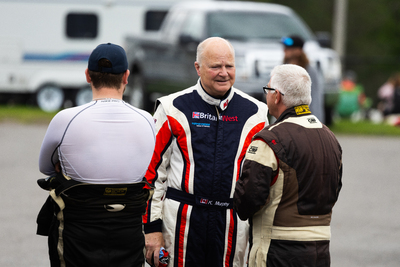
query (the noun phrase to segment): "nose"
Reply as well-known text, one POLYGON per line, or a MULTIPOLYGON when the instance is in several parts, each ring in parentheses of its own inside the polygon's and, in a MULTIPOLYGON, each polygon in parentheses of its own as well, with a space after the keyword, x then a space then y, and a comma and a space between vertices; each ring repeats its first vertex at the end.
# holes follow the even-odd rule
POLYGON ((227 76, 228 74, 226 67, 222 66, 224 67, 221 67, 221 70, 219 74, 221 76, 227 76))

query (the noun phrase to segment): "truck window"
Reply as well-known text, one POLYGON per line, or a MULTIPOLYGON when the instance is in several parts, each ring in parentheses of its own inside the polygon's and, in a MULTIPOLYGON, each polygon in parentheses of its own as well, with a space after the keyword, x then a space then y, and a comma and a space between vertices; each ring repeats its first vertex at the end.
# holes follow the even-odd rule
POLYGON ((97 37, 98 33, 98 18, 96 14, 84 13, 69 13, 66 18, 66 33, 67 37, 72 38, 93 39, 97 37))
POLYGON ((187 18, 182 29, 182 34, 184 34, 190 36, 195 40, 201 40, 202 36, 204 36, 203 30, 204 28, 204 17, 202 13, 196 12, 192 12, 187 18))
POLYGON ((285 14, 258 12, 213 12, 208 15, 208 32, 209 36, 217 36, 229 39, 237 39, 241 40, 256 39, 279 39, 284 36, 294 34, 302 36, 306 40, 310 40, 312 36, 307 27, 297 17, 284 15, 285 14))
POLYGON ((163 29, 162 30, 163 36, 163 40, 167 42, 178 42, 178 38, 181 31, 182 26, 188 14, 184 11, 175 11, 173 16, 162 25, 163 29))
POLYGON ((159 30, 164 19, 167 13, 167 11, 160 11, 150 10, 146 12, 145 17, 145 30, 148 31, 155 31, 159 30))

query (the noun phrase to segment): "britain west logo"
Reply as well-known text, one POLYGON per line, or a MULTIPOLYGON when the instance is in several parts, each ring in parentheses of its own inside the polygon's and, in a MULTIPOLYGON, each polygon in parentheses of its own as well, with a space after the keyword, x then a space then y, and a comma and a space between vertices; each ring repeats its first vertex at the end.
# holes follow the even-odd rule
POLYGON ((213 121, 217 121, 217 116, 209 113, 199 112, 192 112, 192 118, 195 119, 204 119, 213 121))

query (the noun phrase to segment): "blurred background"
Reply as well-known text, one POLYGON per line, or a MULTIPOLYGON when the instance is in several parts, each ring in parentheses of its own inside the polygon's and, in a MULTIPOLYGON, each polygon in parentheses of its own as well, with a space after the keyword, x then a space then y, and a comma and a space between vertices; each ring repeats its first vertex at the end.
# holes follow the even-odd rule
MULTIPOLYGON (((20 78, 16 75, 8 75, 16 65, 9 64, 21 60, 33 64, 31 68, 39 69, 43 65, 36 60, 49 60, 55 61, 66 60, 84 63, 95 45, 110 39, 118 43, 124 44, 127 35, 157 31, 171 6, 185 0, 165 0, 143 1, 138 0, 70 1, 56 0, 52 1, 40 0, 0 0, 0 8, 2 25, 0 47, 0 65, 5 64, 0 70, 0 83, 8 82, 15 89, 6 90, 1 85, 0 96, 0 104, 26 104, 34 106, 40 101, 39 96, 39 88, 29 89, 30 93, 37 91, 36 95, 28 94, 26 89, 17 88, 16 83, 21 80, 26 83, 31 77, 20 78), (28 44, 16 39, 23 30, 28 37, 28 44), (44 6, 60 6, 52 10, 52 18, 44 8, 44 6), (98 23, 100 27, 88 35, 91 25, 98 23), (41 54, 33 54, 34 48, 42 46, 41 54), (129 24, 129 31, 116 30, 126 24, 129 24), (80 54, 74 53, 78 44, 83 48, 80 54), (90 4, 98 13, 99 17, 93 16, 96 11, 89 11, 90 4), (63 50, 56 51, 57 47, 64 46, 63 50), (82 14, 88 15, 84 23, 82 14), (33 4, 28 8, 22 8, 28 4, 33 4), (60 17, 54 24, 54 17, 60 17), (25 53, 21 59, 19 53, 25 53), (61 40, 58 36, 65 35, 61 40), (148 11, 144 12, 144 5, 148 11)), ((379 110, 384 116, 383 96, 378 97, 378 90, 400 70, 400 2, 396 0, 366 1, 356 0, 331 0, 327 1, 307 0, 254 0, 253 2, 275 3, 292 8, 308 25, 321 44, 336 51, 341 60, 342 77, 350 76, 356 84, 361 86, 362 98, 359 104, 368 111, 372 109, 372 114, 363 114, 353 117, 354 120, 372 117, 378 122, 382 120, 374 111, 379 110)), ((82 74, 64 67, 63 77, 58 79, 65 83, 69 79, 70 84, 63 90, 70 99, 65 99, 60 108, 81 104, 90 99, 90 92, 84 82, 71 82, 82 74), (77 86, 80 90, 71 90, 67 87, 77 86)), ((46 90, 40 90, 50 95, 47 91, 56 92, 54 84, 50 81, 46 85, 46 90)), ((56 78, 56 67, 52 75, 56 78)), ((43 92, 41 99, 47 99, 43 92)), ((394 89, 388 89, 390 95, 394 89)))
MULTIPOLYGON (((353 103, 345 102, 342 109, 336 108, 333 123, 329 126, 342 144, 344 165, 343 188, 332 217, 332 240, 331 245, 332 267, 372 266, 399 266, 400 258, 399 226, 400 222, 398 185, 400 136, 400 121, 393 103, 395 96, 396 73, 400 73, 400 0, 324 0, 282 0, 270 1, 266 0, 257 2, 280 4, 292 8, 306 23, 323 44, 334 49, 341 59, 341 91, 346 99, 352 99, 353 103), (392 103, 391 111, 385 110, 385 97, 392 103)), ((118 34, 116 30, 131 24, 131 30, 137 34, 157 31, 172 4, 181 1, 172 0, 0 0, 0 84, 10 84, 10 88, 0 87, 0 197, 0 266, 10 267, 31 266, 48 266, 46 238, 35 235, 36 215, 48 194, 36 185, 36 180, 43 177, 38 168, 38 153, 48 124, 59 109, 44 111, 38 107, 37 92, 12 91, 17 82, 26 83, 27 79, 9 73, 26 71, 17 64, 24 60, 29 62, 27 69, 40 70, 43 65, 37 60, 68 60, 68 64, 77 68, 64 67, 52 69, 45 74, 53 78, 59 72, 67 83, 77 76, 79 90, 66 89, 67 101, 63 98, 59 108, 65 108, 90 100, 84 78, 88 55, 95 46, 107 39, 100 31, 106 30, 110 34, 118 34), (94 35, 87 35, 78 24, 73 24, 82 12, 93 23, 104 23, 94 35), (112 9, 116 2, 129 6, 116 10, 114 14, 101 17, 98 21, 89 14, 95 5, 112 9), (61 23, 71 22, 72 32, 59 27, 44 15, 44 8, 55 4, 63 6, 50 14, 61 23), (71 47, 67 47, 70 53, 62 53, 57 50, 63 43, 52 43, 53 38, 59 35, 61 40, 69 39, 69 45, 83 45, 85 53, 77 54, 71 47), (25 46, 11 37, 21 35, 22 28, 33 44, 25 46), (33 47, 42 47, 42 54, 19 55, 22 50, 32 51, 33 47), (143 6, 150 6, 151 12, 144 16, 143 6), (37 8, 31 8, 27 3, 36 3, 42 5, 37 8), (48 57, 48 52, 52 52, 53 57, 48 57), (84 43, 80 38, 91 41, 84 43)), ((43 89, 42 101, 55 92, 56 101, 60 95, 53 83, 43 89)), ((124 36, 113 36, 116 43, 124 43, 124 36)))
POLYGON ((299 1, 295 0, 285 0, 267 1, 261 1, 262 2, 276 3, 289 6, 297 12, 311 28, 314 33, 323 32, 327 32, 331 34, 332 41, 331 45, 342 56, 342 67, 343 71, 352 70, 357 74, 358 82, 364 86, 366 95, 372 99, 375 108, 379 101, 377 94, 379 87, 385 83, 392 74, 400 71, 400 2, 396 0, 383 0, 377 1, 369 0, 365 1, 361 0, 334 0, 328 1, 306 0, 299 1), (343 32, 344 36, 339 36, 338 23, 343 23, 343 32))

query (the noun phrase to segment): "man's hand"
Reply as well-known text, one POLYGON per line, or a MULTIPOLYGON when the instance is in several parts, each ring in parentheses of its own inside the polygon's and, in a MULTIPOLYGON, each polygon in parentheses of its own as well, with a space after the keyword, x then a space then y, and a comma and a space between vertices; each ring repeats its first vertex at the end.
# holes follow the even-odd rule
POLYGON ((154 266, 158 267, 159 265, 159 254, 160 248, 164 246, 164 241, 163 236, 161 232, 155 232, 153 233, 145 234, 145 239, 146 257, 146 261, 150 264, 154 263, 154 266))
POLYGON ((61 167, 60 162, 57 162, 55 165, 55 171, 58 173, 62 172, 61 171, 61 167))

